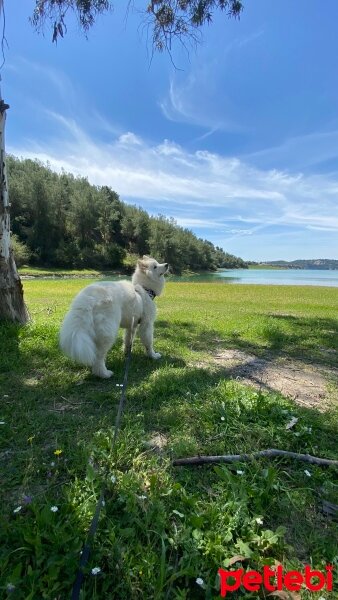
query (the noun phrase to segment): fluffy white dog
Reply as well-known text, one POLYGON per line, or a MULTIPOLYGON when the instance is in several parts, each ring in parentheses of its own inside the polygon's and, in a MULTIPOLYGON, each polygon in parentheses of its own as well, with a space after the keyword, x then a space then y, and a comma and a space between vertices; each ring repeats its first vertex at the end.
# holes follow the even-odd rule
POLYGON ((92 367, 92 373, 102 378, 110 378, 113 371, 107 370, 105 362, 107 353, 115 341, 120 327, 125 328, 124 345, 125 353, 132 344, 138 325, 140 338, 145 347, 148 356, 154 359, 158 359, 162 356, 153 350, 153 328, 156 315, 156 307, 154 298, 162 293, 164 285, 164 275, 168 270, 168 263, 160 264, 154 259, 143 255, 143 259, 139 259, 131 282, 126 281, 116 282, 105 282, 92 284, 83 289, 75 298, 63 322, 60 333, 60 346, 65 354, 79 363, 92 367))

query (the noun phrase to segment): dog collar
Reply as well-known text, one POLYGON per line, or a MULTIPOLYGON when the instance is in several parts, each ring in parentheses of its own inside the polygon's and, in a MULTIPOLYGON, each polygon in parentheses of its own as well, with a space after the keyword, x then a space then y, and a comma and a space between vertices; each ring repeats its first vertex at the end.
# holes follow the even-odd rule
POLYGON ((152 290, 144 287, 142 286, 143 288, 147 293, 152 300, 156 297, 156 293, 152 290))

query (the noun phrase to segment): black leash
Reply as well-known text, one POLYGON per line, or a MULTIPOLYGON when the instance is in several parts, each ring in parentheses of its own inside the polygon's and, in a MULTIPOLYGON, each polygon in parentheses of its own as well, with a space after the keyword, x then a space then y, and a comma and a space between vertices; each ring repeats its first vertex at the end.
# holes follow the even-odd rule
MULTIPOLYGON (((105 482, 102 487, 99 499, 96 506, 95 511, 87 536, 85 545, 83 549, 77 574, 72 591, 71 600, 79 600, 81 588, 84 577, 84 569, 87 564, 90 554, 91 548, 97 528, 101 509, 104 503, 104 497, 107 486, 105 482)), ((111 448, 114 448, 120 427, 120 422, 124 407, 126 392, 129 368, 131 360, 131 344, 129 344, 126 360, 124 376, 122 387, 122 392, 115 423, 114 435, 111 448)))

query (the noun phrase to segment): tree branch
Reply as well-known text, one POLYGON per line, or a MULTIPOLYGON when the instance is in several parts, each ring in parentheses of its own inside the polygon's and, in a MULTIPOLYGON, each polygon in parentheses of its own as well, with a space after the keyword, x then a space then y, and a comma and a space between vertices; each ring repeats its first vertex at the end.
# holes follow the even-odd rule
POLYGON ((210 456, 199 456, 177 459, 173 460, 173 466, 194 466, 207 464, 228 463, 239 461, 248 461, 263 457, 269 458, 280 457, 292 458, 301 461, 320 466, 338 466, 338 460, 315 457, 308 454, 303 454, 276 449, 268 449, 247 454, 228 455, 210 456))

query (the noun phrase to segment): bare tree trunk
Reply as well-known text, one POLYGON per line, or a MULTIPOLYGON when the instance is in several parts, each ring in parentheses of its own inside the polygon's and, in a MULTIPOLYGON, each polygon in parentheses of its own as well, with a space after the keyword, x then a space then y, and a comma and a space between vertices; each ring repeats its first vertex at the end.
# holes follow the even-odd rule
POLYGON ((9 107, 1 98, 0 92, 0 320, 8 320, 18 322, 23 324, 27 322, 28 318, 28 312, 24 303, 22 283, 17 271, 12 250, 10 244, 10 217, 9 210, 10 206, 8 194, 7 179, 5 159, 5 143, 4 138, 6 111, 9 107))

